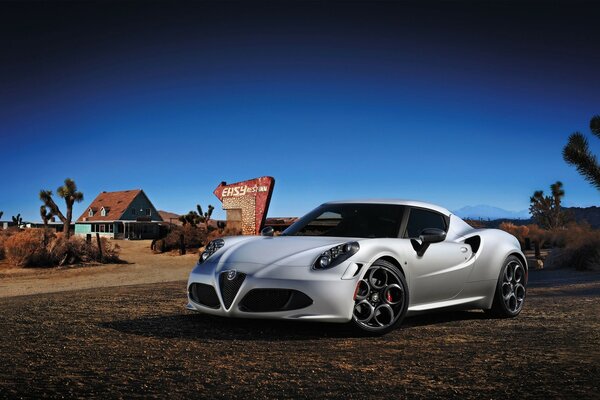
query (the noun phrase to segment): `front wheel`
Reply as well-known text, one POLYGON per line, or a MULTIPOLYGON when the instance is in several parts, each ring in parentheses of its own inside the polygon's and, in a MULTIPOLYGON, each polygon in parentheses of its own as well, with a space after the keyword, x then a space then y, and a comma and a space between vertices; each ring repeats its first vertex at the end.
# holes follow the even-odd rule
POLYGON ((384 260, 378 260, 369 268, 363 278, 357 284, 354 296, 355 301, 352 320, 352 324, 362 332, 374 335, 384 334, 392 330, 403 321, 408 305, 408 288, 404 276, 395 265, 384 260))
POLYGON ((496 288, 493 304, 491 310, 484 310, 495 317, 504 318, 516 317, 521 311, 524 303, 526 292, 526 272, 521 260, 515 256, 509 256, 504 263, 496 288))

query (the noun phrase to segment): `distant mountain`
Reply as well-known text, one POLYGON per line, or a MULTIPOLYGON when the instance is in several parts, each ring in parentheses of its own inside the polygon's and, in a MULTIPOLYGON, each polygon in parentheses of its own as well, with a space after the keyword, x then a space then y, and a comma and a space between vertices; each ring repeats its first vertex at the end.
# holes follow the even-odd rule
POLYGON ((566 208, 571 215, 574 220, 578 222, 582 222, 585 221, 590 224, 592 228, 600 229, 600 207, 593 206, 591 207, 582 208, 578 207, 572 207, 566 208))
MULTIPOLYGON (((587 222, 593 229, 600 229, 600 207, 593 206, 584 208, 576 207, 567 207, 563 209, 568 213, 570 220, 579 223, 587 222)), ((477 223, 488 228, 498 228, 501 223, 508 222, 518 225, 526 225, 535 223, 529 218, 504 218, 506 217, 496 218, 475 218, 463 217, 467 219, 472 219, 477 223)))
POLYGON ((492 220, 499 219, 529 219, 530 217, 528 210, 516 211, 511 211, 488 205, 478 205, 474 206, 466 206, 458 210, 452 212, 462 218, 471 219, 488 219, 492 220))
POLYGON ((182 225, 182 224, 178 219, 180 215, 178 214, 162 210, 157 211, 162 218, 164 222, 170 223, 176 225, 182 225))

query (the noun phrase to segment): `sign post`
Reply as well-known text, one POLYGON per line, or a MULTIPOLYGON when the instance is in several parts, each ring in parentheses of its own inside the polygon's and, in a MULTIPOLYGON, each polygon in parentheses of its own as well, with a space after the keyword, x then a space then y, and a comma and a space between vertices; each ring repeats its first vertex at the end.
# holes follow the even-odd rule
POLYGON ((239 223, 241 226, 242 234, 247 235, 258 235, 264 225, 275 182, 273 177, 266 176, 245 181, 229 184, 222 182, 213 192, 223 205, 223 209, 227 211, 227 222, 232 224, 239 223))

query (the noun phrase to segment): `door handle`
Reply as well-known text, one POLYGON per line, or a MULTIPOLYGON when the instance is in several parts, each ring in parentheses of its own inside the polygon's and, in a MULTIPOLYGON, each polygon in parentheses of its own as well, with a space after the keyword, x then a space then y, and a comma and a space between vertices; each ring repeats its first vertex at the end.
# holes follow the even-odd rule
POLYGON ((461 252, 463 253, 465 253, 469 250, 465 247, 461 247, 461 252))

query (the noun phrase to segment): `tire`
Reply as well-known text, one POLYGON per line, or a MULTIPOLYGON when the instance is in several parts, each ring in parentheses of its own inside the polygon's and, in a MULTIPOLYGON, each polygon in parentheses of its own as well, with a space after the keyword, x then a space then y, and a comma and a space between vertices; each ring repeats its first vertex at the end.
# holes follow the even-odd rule
POLYGON ((382 335, 391 331, 401 324, 405 316, 408 307, 409 299, 408 285, 402 272, 393 264, 384 260, 378 260, 372 264, 363 277, 357 284, 354 297, 355 301, 351 323, 355 329, 362 334, 373 336, 382 335))
POLYGON ((518 257, 511 255, 505 261, 500 273, 496 287, 492 308, 484 311, 494 318, 509 318, 516 317, 521 311, 523 307, 526 295, 526 271, 522 262, 518 257))

